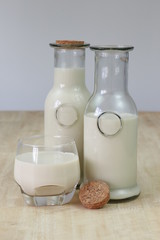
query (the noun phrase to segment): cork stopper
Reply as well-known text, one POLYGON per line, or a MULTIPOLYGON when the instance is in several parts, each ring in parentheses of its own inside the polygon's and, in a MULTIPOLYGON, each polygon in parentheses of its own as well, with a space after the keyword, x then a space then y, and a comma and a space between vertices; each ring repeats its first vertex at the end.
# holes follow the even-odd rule
POLYGON ((84 43, 84 41, 70 40, 56 40, 56 44, 65 45, 83 45, 84 43))
POLYGON ((93 209, 97 209, 101 208, 109 201, 110 197, 110 192, 108 184, 105 183, 105 182, 98 180, 100 181, 92 181, 86 184, 81 188, 80 189, 79 194, 79 198, 82 204, 85 208, 93 209))
POLYGON ((83 42, 85 41, 71 40, 56 40, 56 42, 54 43, 50 43, 51 48, 52 47, 67 48, 73 49, 74 48, 82 48, 89 47, 90 45, 90 44, 83 42))

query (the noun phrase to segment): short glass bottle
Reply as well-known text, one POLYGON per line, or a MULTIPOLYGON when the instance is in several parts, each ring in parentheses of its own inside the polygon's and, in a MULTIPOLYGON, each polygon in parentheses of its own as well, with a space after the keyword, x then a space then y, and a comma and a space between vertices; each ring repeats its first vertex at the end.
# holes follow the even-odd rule
POLYGON ((83 118, 85 107, 90 96, 90 94, 85 84, 85 49, 90 45, 86 43, 74 43, 74 41, 67 41, 67 43, 53 43, 49 45, 54 48, 54 84, 47 97, 45 103, 44 125, 45 135, 57 136, 68 136, 74 138, 78 151, 80 161, 81 175, 81 182, 83 174, 83 118))
POLYGON ((110 187, 110 199, 123 199, 138 195, 141 191, 137 185, 137 121, 138 121, 136 105, 128 92, 128 70, 129 52, 134 48, 131 46, 91 46, 90 48, 95 51, 95 82, 94 91, 87 105, 84 117, 84 170, 85 174, 84 181, 92 180, 93 179, 102 180, 108 183, 110 187))

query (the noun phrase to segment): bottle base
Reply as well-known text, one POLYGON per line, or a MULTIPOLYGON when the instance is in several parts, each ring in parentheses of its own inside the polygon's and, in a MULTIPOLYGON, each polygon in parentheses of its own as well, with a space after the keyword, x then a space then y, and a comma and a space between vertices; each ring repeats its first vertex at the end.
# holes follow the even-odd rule
POLYGON ((130 188, 118 189, 114 190, 110 190, 110 200, 120 200, 130 198, 136 196, 138 196, 140 193, 140 189, 138 185, 135 186, 130 188))
POLYGON ((24 193, 22 193, 25 204, 29 206, 46 206, 63 205, 69 203, 73 197, 76 190, 76 186, 71 192, 53 196, 30 196, 23 192, 24 193))

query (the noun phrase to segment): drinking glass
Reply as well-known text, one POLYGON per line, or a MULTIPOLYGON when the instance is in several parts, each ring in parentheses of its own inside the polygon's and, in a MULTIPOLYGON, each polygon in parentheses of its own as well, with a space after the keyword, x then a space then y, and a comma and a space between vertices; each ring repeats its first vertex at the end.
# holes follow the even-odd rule
POLYGON ((18 141, 17 149, 14 167, 14 177, 16 182, 19 186, 25 202, 28 205, 35 206, 62 205, 70 202, 74 194, 80 179, 80 170, 79 159, 77 150, 75 142, 71 137, 63 136, 32 136, 30 137, 26 137, 18 141))

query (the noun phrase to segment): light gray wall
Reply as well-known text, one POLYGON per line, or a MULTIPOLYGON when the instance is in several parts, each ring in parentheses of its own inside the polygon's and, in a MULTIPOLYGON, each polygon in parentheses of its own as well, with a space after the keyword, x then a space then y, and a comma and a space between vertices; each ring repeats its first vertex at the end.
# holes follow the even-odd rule
MULTIPOLYGON (((53 83, 53 51, 48 44, 58 39, 67 39, 84 40, 93 44, 130 44, 135 46, 135 50, 130 53, 129 76, 129 90, 136 103, 138 110, 149 111, 160 111, 160 30, 160 0, 60 0, 0 0, 0 110, 43 110, 45 98, 51 88, 53 83)), ((93 88, 94 56, 93 52, 87 50, 86 68, 86 83, 91 92, 93 88)))

